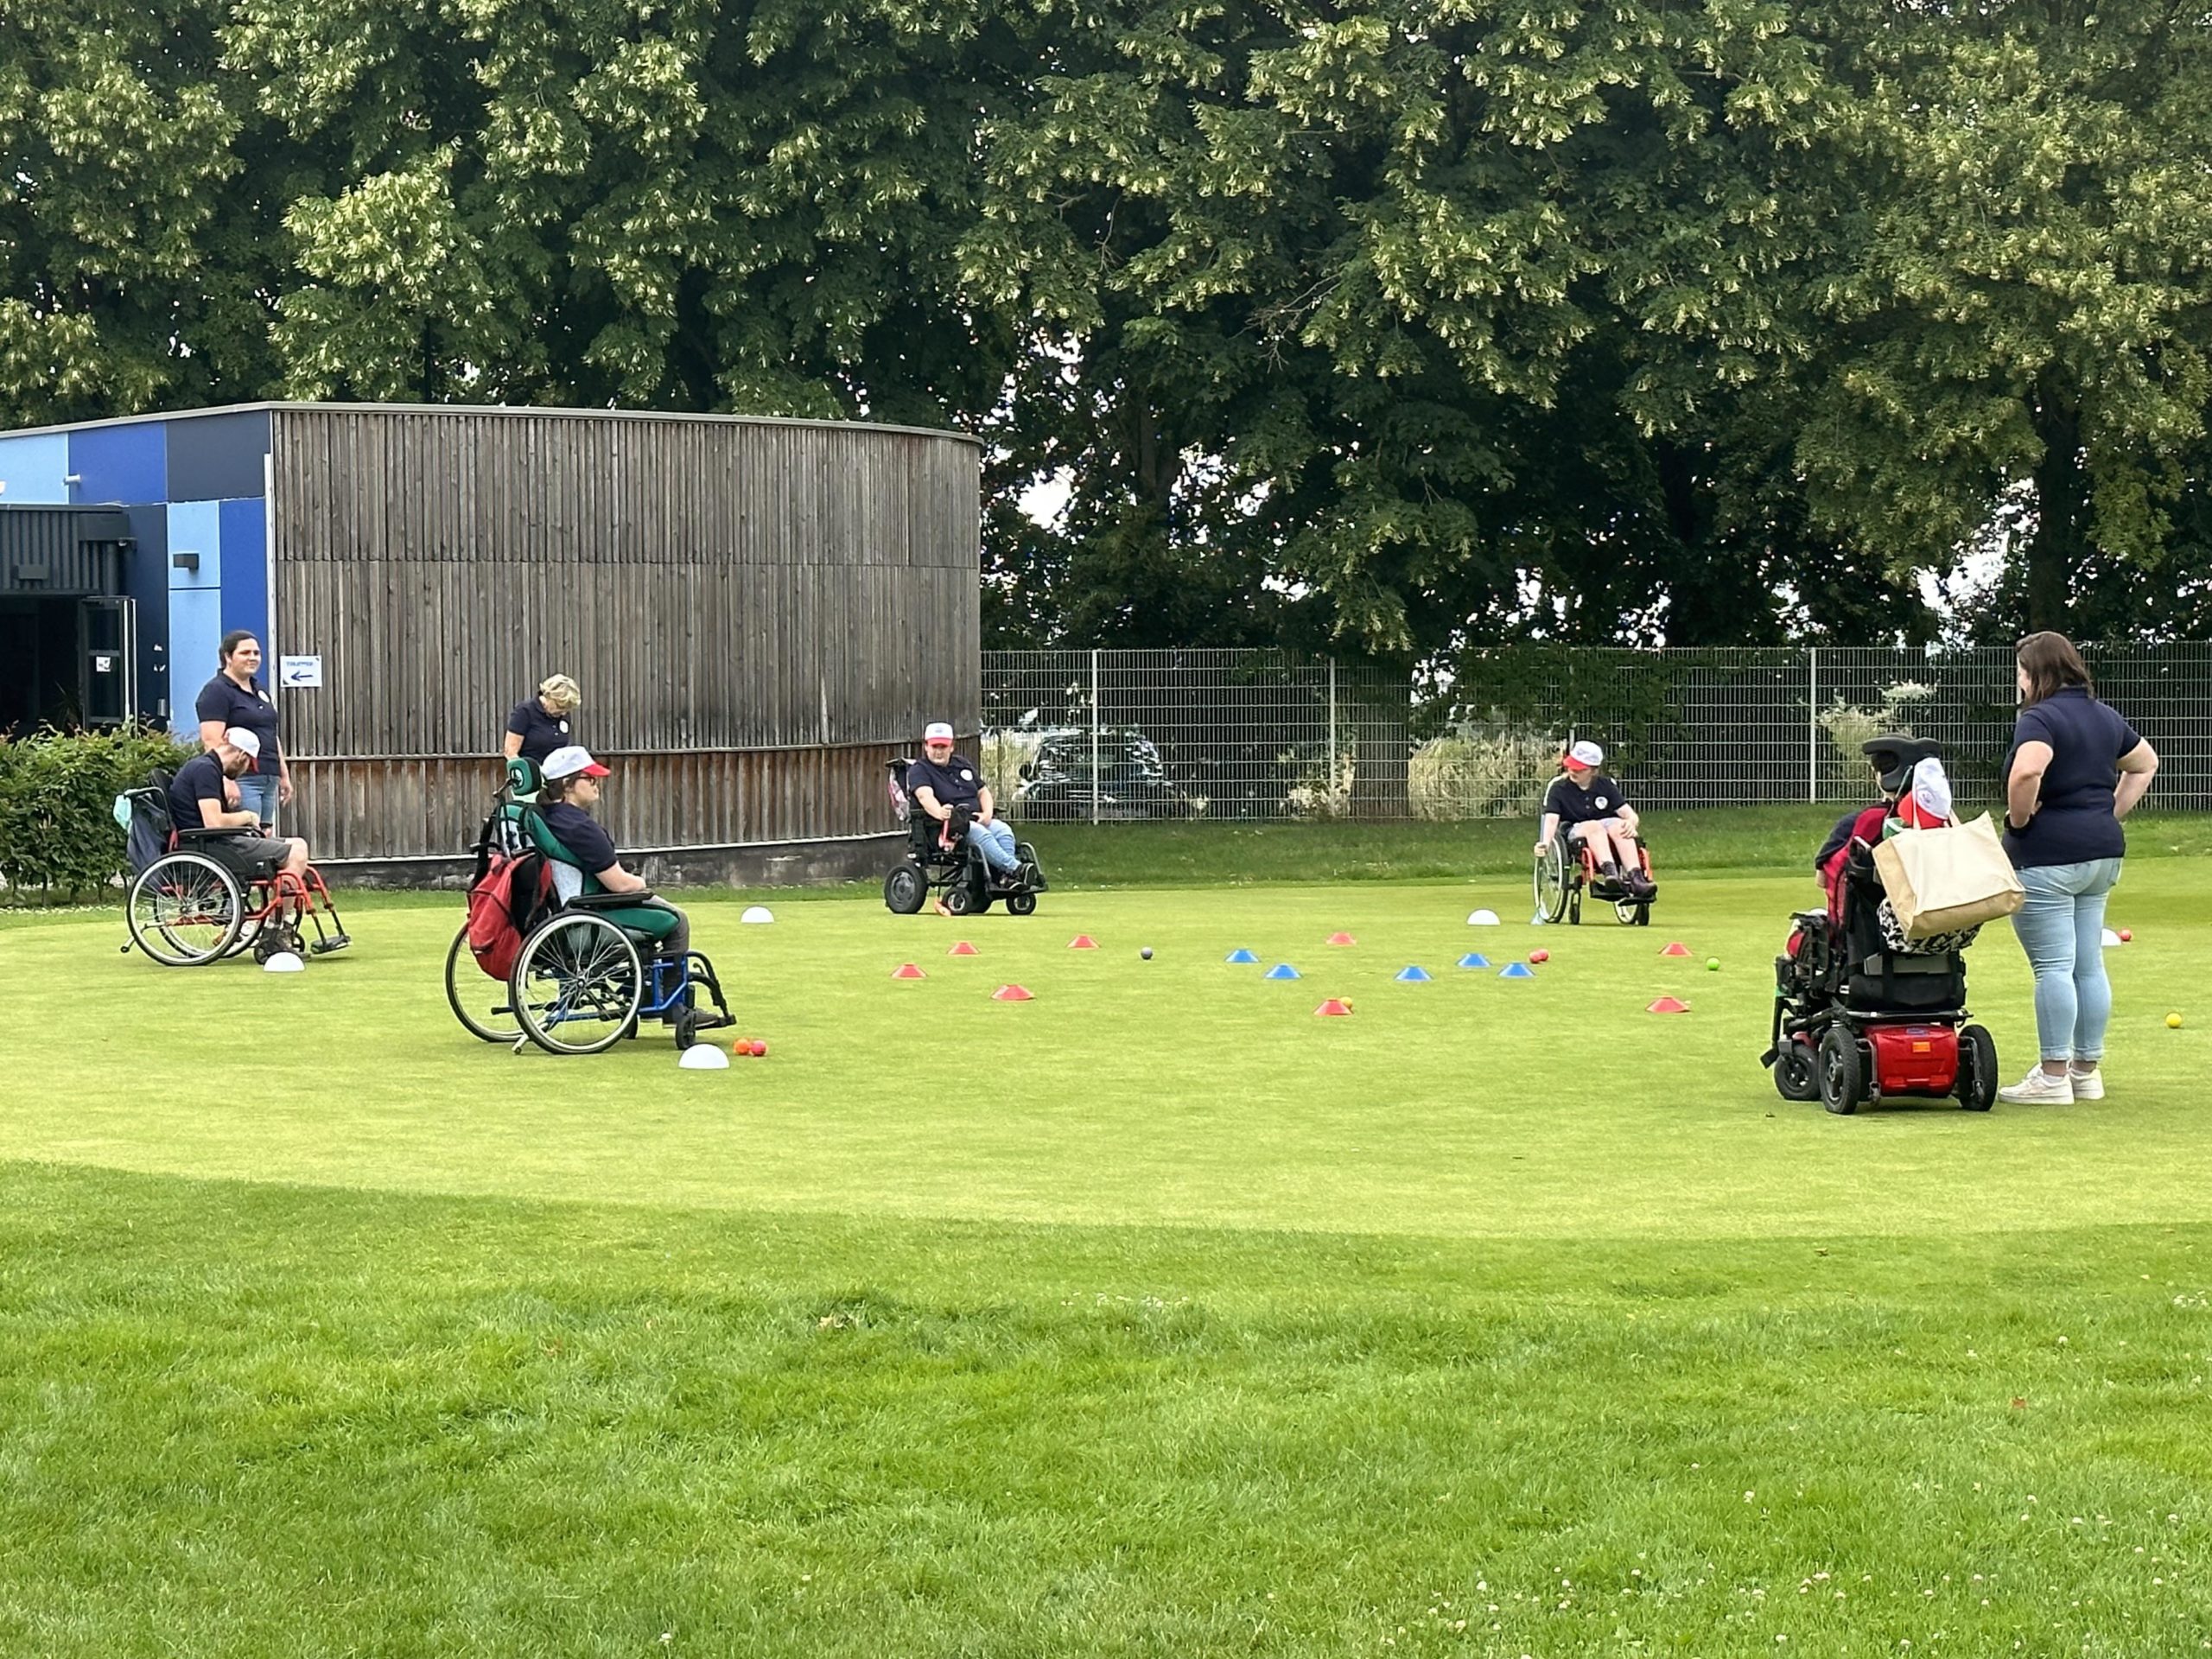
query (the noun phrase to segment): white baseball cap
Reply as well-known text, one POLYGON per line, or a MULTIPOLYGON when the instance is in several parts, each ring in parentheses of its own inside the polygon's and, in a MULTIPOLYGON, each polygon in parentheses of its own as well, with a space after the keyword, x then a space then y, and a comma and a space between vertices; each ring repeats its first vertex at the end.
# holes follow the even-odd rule
POLYGON ((940 741, 949 743, 954 741, 954 731, 950 722, 936 721, 926 725, 923 736, 925 743, 940 741))
POLYGON ((1561 759, 1561 766, 1596 769, 1603 765, 1605 753, 1597 743, 1587 741, 1582 741, 1573 743, 1561 759))
POLYGON ((257 760, 260 751, 260 741, 257 734, 249 729, 234 727, 225 729, 222 742, 239 750, 251 759, 257 760))
POLYGON ((580 746, 569 746, 553 750, 540 765, 541 775, 549 779, 558 779, 577 775, 601 778, 609 775, 609 768, 595 761, 588 750, 580 746))

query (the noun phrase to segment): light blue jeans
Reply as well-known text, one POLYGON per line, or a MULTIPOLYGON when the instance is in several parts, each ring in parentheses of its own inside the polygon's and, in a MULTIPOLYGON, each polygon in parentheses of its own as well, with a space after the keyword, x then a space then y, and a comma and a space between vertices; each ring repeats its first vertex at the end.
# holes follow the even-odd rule
POLYGON ((239 793, 241 808, 253 811, 264 826, 275 826, 279 802, 279 779, 277 776, 248 773, 235 779, 239 793))
POLYGON ((1020 868, 1014 832, 1004 820, 995 818, 988 824, 972 821, 968 830, 968 842, 981 849, 987 861, 994 870, 1001 873, 1013 873, 1020 868))
POLYGON ((2111 858, 2070 864, 2020 868, 2017 873, 2024 892, 2024 904, 2011 919, 2035 974, 2035 1007, 2041 1058, 2051 1062, 2072 1060, 2086 1064, 2101 1061, 2113 1001, 2104 964, 2102 939, 2107 896, 2120 877, 2122 860, 2111 858))

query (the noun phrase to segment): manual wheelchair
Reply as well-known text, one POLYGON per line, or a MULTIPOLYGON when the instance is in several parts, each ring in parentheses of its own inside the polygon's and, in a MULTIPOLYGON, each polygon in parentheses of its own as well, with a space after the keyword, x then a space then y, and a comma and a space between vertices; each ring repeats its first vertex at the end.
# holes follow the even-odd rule
MULTIPOLYGON (((1618 922, 1626 925, 1649 926, 1653 893, 1637 896, 1624 883, 1606 878, 1600 872, 1594 852, 1586 842, 1571 836, 1567 827, 1562 826, 1545 851, 1535 855, 1532 869, 1532 891, 1537 914, 1545 923, 1580 923, 1585 892, 1595 901, 1611 905, 1618 922)), ((1632 839, 1641 873, 1649 881, 1652 869, 1648 849, 1640 835, 1632 839)))
POLYGON ((1016 855, 1035 878, 1027 882, 1007 880, 994 872, 982 852, 963 839, 947 842, 941 823, 916 808, 906 787, 910 760, 902 758, 887 763, 890 797, 894 812, 908 830, 908 845, 904 857, 884 878, 884 902, 893 913, 918 914, 935 893, 944 911, 955 916, 987 912, 995 901, 1003 900, 1009 913, 1025 917, 1035 912, 1038 894, 1049 889, 1030 842, 1016 842, 1016 855))
POLYGON ((1851 1115, 1862 1104, 1887 1096, 1954 1097, 1967 1111, 1987 1111, 1999 1087, 1998 1055, 1989 1031, 1969 1021, 1963 953, 1975 932, 1908 942, 1898 929, 1865 846, 1853 849, 1838 893, 1840 917, 1823 911, 1796 912, 1784 953, 1776 959, 1777 984, 1770 1046, 1761 1057, 1783 1097, 1801 1103, 1819 1099, 1831 1114, 1851 1115))
POLYGON ((177 830, 171 820, 168 792, 171 773, 156 770, 143 785, 127 791, 126 855, 133 876, 125 915, 130 940, 119 949, 126 954, 134 944, 158 964, 172 967, 200 966, 249 952, 262 964, 278 954, 322 956, 346 948, 351 942, 327 887, 312 865, 300 876, 276 868, 256 874, 240 874, 209 853, 212 842, 251 832, 243 829, 177 830))
POLYGON ((639 908, 652 893, 591 891, 592 880, 545 825, 534 806, 538 781, 531 762, 515 760, 480 834, 472 899, 496 858, 517 861, 509 887, 512 922, 521 940, 504 978, 481 968, 470 947, 470 925, 462 926, 449 947, 444 972, 448 1003, 464 1028, 480 1039, 521 1048, 526 1042, 563 1056, 598 1053, 637 1033, 642 1020, 666 1022, 680 1051, 692 1046, 700 1033, 734 1023, 715 968, 703 954, 691 950, 677 958, 657 951, 667 913, 639 908), (702 988, 711 1007, 696 1005, 702 988))

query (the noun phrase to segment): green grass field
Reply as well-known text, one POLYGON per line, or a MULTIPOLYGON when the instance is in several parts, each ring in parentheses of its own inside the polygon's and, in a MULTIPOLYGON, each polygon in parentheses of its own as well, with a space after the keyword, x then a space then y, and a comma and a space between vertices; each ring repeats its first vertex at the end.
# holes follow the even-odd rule
MULTIPOLYGON (((0 1134, 0 1654, 442 1654, 2183 1653, 2212 1646, 2212 1133, 2202 1108, 2212 864, 2139 855, 2113 907, 2137 941, 2110 957, 2120 1001, 2105 1103, 1972 1116, 1932 1102, 1840 1118, 1779 1100, 1760 1067, 1774 951, 1809 881, 1679 835, 1656 926, 1532 930, 1513 842, 1484 843, 1452 881, 1368 880, 1442 855, 1443 842, 1371 835, 1313 883, 1297 828, 1229 849, 1143 829, 1052 836, 1046 855, 1076 878, 1032 918, 893 918, 868 894, 778 900, 773 927, 739 926, 734 897, 696 901, 694 925, 770 1058, 684 1073, 662 1032, 591 1060, 480 1046, 450 1019, 437 975, 458 901, 376 896, 357 906, 355 951, 285 979, 239 965, 177 973, 119 954, 117 913, 0 914, 0 991, 13 1012, 0 1134), (1500 963, 1540 943, 1555 953, 1530 983, 1452 967, 1471 948, 1500 963), (1287 984, 1221 961, 1239 944, 1305 973, 1287 984), (1233 852, 1252 886, 1135 886, 1217 878, 1233 852), (1662 991, 1691 1002, 1687 1018, 1641 1012, 1662 991)), ((2027 970, 1998 929, 1974 953, 1974 996, 2012 1076, 2032 1057, 2027 970)), ((2138 854, 2196 849, 2198 824, 2137 832, 2138 854)))

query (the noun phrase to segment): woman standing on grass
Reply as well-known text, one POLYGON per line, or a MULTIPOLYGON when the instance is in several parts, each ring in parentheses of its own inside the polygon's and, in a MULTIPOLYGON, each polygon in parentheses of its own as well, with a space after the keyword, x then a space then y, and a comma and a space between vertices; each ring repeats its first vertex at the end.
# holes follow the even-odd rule
POLYGON ((2126 841, 2121 822, 2141 799, 2158 766, 2158 755, 2118 712, 2095 697, 2090 674, 2075 647, 2058 632, 2041 632, 2024 638, 2017 652, 2017 684, 2022 706, 2006 766, 2005 844, 2025 893, 2012 923, 2034 971, 2040 1063, 2019 1084, 1999 1090, 1999 1098, 2012 1103, 2063 1103, 2103 1097, 2101 1061, 2112 1003, 2102 947, 2107 896, 2120 877, 2126 841))
POLYGON ((251 631, 233 630, 223 635, 219 646, 219 672, 200 690, 194 706, 203 751, 213 752, 224 742, 226 731, 238 728, 255 734, 259 749, 246 774, 233 780, 241 809, 253 810, 266 835, 277 822, 279 806, 290 804, 293 796, 292 782, 279 739, 277 713, 259 675, 264 653, 257 638, 251 631))

